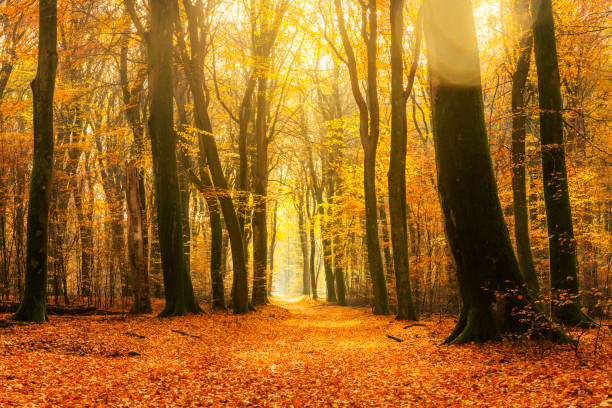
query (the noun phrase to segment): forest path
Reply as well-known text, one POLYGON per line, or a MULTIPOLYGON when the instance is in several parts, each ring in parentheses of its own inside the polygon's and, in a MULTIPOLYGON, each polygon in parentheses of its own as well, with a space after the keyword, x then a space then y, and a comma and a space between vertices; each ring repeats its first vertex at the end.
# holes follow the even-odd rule
POLYGON ((372 316, 368 310, 336 306, 303 298, 293 299, 275 297, 270 305, 244 316, 235 316, 230 313, 214 313, 183 317, 158 319, 151 316, 71 317, 52 317, 47 324, 0 327, 0 406, 102 406, 125 407, 152 406, 249 406, 256 407, 295 406, 416 406, 469 406, 480 400, 486 406, 596 406, 612 396, 606 396, 612 386, 609 371, 612 358, 609 346, 592 358, 584 357, 579 361, 569 347, 550 349, 550 345, 520 345, 505 343, 452 347, 440 346, 441 339, 452 329, 452 321, 425 321, 425 325, 404 329, 406 323, 396 321, 390 316, 372 316), (398 342, 386 336, 392 335, 405 341, 398 342))

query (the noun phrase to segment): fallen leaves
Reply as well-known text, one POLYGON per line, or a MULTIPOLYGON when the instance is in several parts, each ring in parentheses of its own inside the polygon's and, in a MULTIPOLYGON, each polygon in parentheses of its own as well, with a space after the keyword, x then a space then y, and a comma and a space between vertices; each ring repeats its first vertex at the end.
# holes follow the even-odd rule
MULTIPOLYGON (((260 307, 258 312, 243 316, 220 313, 165 319, 142 316, 130 318, 102 317, 54 317, 45 325, 9 326, 0 330, 0 406, 109 406, 118 407, 159 406, 368 406, 497 406, 501 407, 606 406, 612 398, 610 333, 606 344, 596 356, 585 352, 578 358, 571 347, 559 347, 544 343, 490 343, 482 345, 440 346, 443 336, 452 329, 452 321, 428 321, 404 330, 405 324, 388 317, 373 316, 361 310, 301 302, 286 302, 276 306, 260 307), (402 343, 390 340, 387 335, 403 339, 402 343)), ((596 335, 590 333, 583 338, 585 351, 596 335)))

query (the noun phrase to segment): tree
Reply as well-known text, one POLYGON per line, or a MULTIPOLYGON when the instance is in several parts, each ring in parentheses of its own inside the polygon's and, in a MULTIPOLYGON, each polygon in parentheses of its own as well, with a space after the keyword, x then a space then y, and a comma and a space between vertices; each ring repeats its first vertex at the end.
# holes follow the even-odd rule
POLYGON ((183 245, 182 207, 179 184, 176 148, 176 134, 174 130, 173 111, 172 56, 172 19, 168 18, 173 12, 172 0, 151 0, 151 17, 150 40, 148 44, 150 101, 149 131, 151 138, 157 207, 157 216, 166 304, 159 316, 173 316, 201 312, 193 293, 193 288, 186 263, 183 245))
POLYGON ((130 89, 128 78, 128 43, 126 35, 125 41, 121 48, 119 72, 126 118, 132 131, 133 137, 131 152, 132 159, 126 164, 126 180, 125 187, 126 199, 128 255, 128 263, 130 267, 130 280, 134 301, 131 309, 131 313, 151 313, 151 304, 149 296, 148 258, 147 256, 148 238, 146 220, 146 201, 144 169, 142 164, 144 152, 144 130, 140 113, 140 101, 143 90, 143 85, 145 74, 142 69, 138 74, 134 84, 130 89))
MULTIPOLYGON (((183 4, 186 12, 190 44, 190 54, 187 56, 187 48, 183 42, 182 35, 178 36, 185 73, 193 97, 195 126, 199 131, 198 138, 199 148, 200 174, 205 177, 209 174, 211 183, 217 196, 226 224, 232 250, 233 271, 235 278, 234 285, 232 289, 232 306, 234 314, 241 314, 249 312, 248 295, 248 281, 246 265, 244 242, 241 229, 233 202, 223 170, 213 132, 212 123, 208 113, 209 100, 203 77, 202 69, 208 38, 207 27, 202 27, 198 25, 197 13, 204 13, 199 2, 197 7, 192 4, 190 0, 184 0, 183 4)), ((206 17, 210 16, 211 10, 207 9, 206 17)), ((178 13, 175 9, 175 18, 178 18, 178 13)), ((211 2, 207 5, 211 7, 215 2, 211 2)))
POLYGON ((484 117, 478 48, 471 4, 469 0, 428 0, 423 6, 425 35, 431 84, 434 135, 439 197, 444 216, 447 239, 456 264, 460 292, 463 303, 459 321, 446 342, 459 344, 474 341, 480 342, 497 338, 502 332, 518 332, 525 329, 517 314, 518 309, 527 307, 528 292, 513 250, 501 208, 488 143, 484 117), (499 309, 494 320, 493 304, 499 309))
POLYGON ((518 57, 512 79, 512 183, 515 230, 515 239, 519 264, 524 277, 529 287, 535 295, 539 292, 539 286, 531 250, 525 176, 525 147, 527 115, 525 111, 526 106, 525 93, 526 84, 529 72, 533 40, 533 35, 530 28, 529 0, 515 0, 515 12, 518 28, 520 32, 520 39, 518 45, 518 57))
POLYGON ((402 41, 404 29, 403 18, 403 0, 391 0, 390 5, 391 27, 391 142, 390 161, 388 174, 389 196, 389 206, 391 230, 391 238, 393 249, 393 262, 396 279, 398 306, 397 320, 417 320, 417 316, 412 299, 409 270, 408 236, 406 202, 406 167, 407 133, 406 104, 413 85, 420 52, 420 39, 421 27, 417 21, 416 30, 417 36, 415 44, 414 61, 410 72, 407 87, 404 91, 403 84, 403 52, 402 41))
POLYGON ((359 111, 359 134, 364 153, 364 190, 366 213, 366 237, 369 268, 372 279, 374 314, 389 315, 388 299, 378 234, 377 208, 375 171, 376 153, 379 135, 379 122, 380 118, 377 89, 377 35, 376 0, 369 0, 367 4, 362 4, 362 34, 367 50, 367 103, 360 89, 355 54, 347 32, 341 0, 334 0, 336 16, 346 58, 338 55, 348 68, 352 92, 359 111))
POLYGON ((580 309, 576 252, 576 242, 574 235, 571 208, 568 185, 563 132, 562 102, 560 80, 557 56, 553 12, 551 0, 532 0, 532 13, 535 19, 533 27, 535 60, 537 68, 540 117, 540 135, 544 192, 548 234, 551 290, 561 297, 553 302, 553 314, 556 320, 565 324, 573 325, 593 322, 580 309))
POLYGON ((34 150, 28 206, 26 249, 26 274, 24 295, 18 309, 12 318, 19 321, 43 322, 47 320, 46 308, 48 221, 53 168, 54 135, 53 124, 53 100, 57 67, 57 0, 39 0, 39 31, 38 64, 36 76, 31 85, 33 94, 34 150))
POLYGON ((281 0, 275 5, 271 4, 269 0, 261 0, 258 9, 253 11, 258 15, 253 17, 253 21, 259 22, 258 26, 253 27, 255 33, 254 46, 256 65, 257 90, 256 97, 256 120, 255 124, 256 158, 254 169, 254 190, 255 198, 252 224, 253 228, 253 280, 252 303, 256 305, 268 303, 267 292, 267 282, 268 244, 267 221, 268 159, 268 147, 270 140, 267 127, 268 89, 268 78, 270 67, 270 55, 275 44, 279 29, 289 4, 287 0, 281 0))

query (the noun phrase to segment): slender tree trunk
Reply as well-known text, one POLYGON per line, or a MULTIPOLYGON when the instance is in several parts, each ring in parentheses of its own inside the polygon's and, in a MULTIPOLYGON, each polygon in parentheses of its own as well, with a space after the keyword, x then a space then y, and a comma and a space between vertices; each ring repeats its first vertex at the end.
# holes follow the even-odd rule
POLYGON ((309 230, 308 230, 310 246, 309 257, 309 267, 311 284, 312 298, 316 300, 318 299, 317 286, 317 275, 315 269, 316 248, 315 235, 315 230, 314 221, 310 216, 308 222, 309 226, 309 230))
POLYGON ((253 279, 252 302, 255 306, 268 303, 267 294, 267 249, 268 245, 267 216, 267 195, 268 173, 268 146, 266 126, 267 94, 267 79, 269 59, 265 57, 261 57, 266 61, 259 61, 263 67, 258 74, 257 106, 256 129, 256 146, 257 150, 254 179, 254 188, 255 198, 252 224, 253 228, 253 279))
POLYGON ((270 270, 269 274, 268 283, 267 281, 268 286, 267 290, 270 295, 272 292, 273 281, 274 269, 274 256, 276 244, 277 228, 277 219, 278 205, 278 201, 276 201, 274 207, 272 223, 272 235, 270 240, 269 259, 270 270))
POLYGON ((532 32, 530 28, 529 5, 529 0, 516 0, 515 5, 516 18, 521 35, 519 55, 512 78, 512 180, 514 211, 516 248, 520 267, 526 282, 533 294, 539 293, 539 286, 531 249, 529 230, 529 221, 526 191, 525 158, 526 123, 527 117, 526 113, 525 88, 529 72, 533 38, 532 32))
POLYGON ((302 295, 310 295, 311 291, 309 255, 309 250, 308 241, 304 216, 304 203, 301 197, 297 204, 298 222, 298 230, 300 241, 300 245, 302 257, 302 265, 303 269, 302 278, 302 295))
POLYGON ((564 324, 574 325, 585 322, 593 322, 580 309, 576 251, 576 241, 574 237, 571 207, 568 186, 563 130, 562 108, 563 110, 557 55, 553 12, 551 0, 532 0, 534 20, 534 42, 535 60, 537 68, 540 117, 540 137, 542 157, 542 169, 549 244, 550 278, 552 294, 559 297, 554 301, 553 314, 554 318, 564 324))
POLYGON ((191 57, 187 57, 185 48, 182 50, 184 61, 185 74, 193 96, 195 124, 197 129, 201 131, 198 136, 199 150, 200 174, 209 170, 211 182, 214 187, 214 191, 218 199, 229 236, 232 250, 233 270, 235 280, 232 289, 232 305, 235 315, 249 312, 248 293, 248 280, 246 262, 245 244, 235 208, 221 163, 208 111, 208 101, 205 97, 204 83, 201 71, 202 67, 198 65, 203 52, 201 41, 196 34, 203 27, 198 27, 197 20, 198 9, 193 6, 190 0, 183 0, 188 20, 188 27, 191 49, 191 57))
POLYGON ((21 321, 43 322, 47 319, 46 308, 48 221, 50 196, 52 184, 54 135, 53 134, 53 99, 57 66, 57 0, 39 0, 39 57, 36 77, 31 84, 33 95, 34 149, 28 208, 26 255, 26 274, 24 296, 16 313, 12 318, 21 321))
POLYGON ((323 255, 323 261, 327 293, 327 297, 326 298, 328 302, 337 302, 333 264, 332 242, 330 235, 329 221, 322 202, 322 194, 321 194, 318 208, 321 236, 323 255))
POLYGON ((188 273, 184 252, 183 242, 182 209, 178 175, 176 148, 176 136, 173 126, 172 46, 172 20, 167 17, 172 15, 172 4, 170 0, 152 0, 150 4, 151 10, 151 25, 149 49, 149 58, 150 76, 149 80, 150 94, 150 107, 149 130, 151 138, 155 180, 155 188, 157 205, 158 229, 166 303, 165 307, 159 316, 185 315, 189 313, 198 313, 200 309, 195 300, 191 279, 188 273))
POLYGON ((362 16, 362 30, 367 50, 367 103, 361 92, 358 77, 356 59, 346 28, 344 16, 340 0, 335 0, 335 8, 338 21, 338 26, 346 56, 346 61, 349 72, 352 92, 359 110, 359 133, 364 152, 364 191, 366 214, 366 238, 369 269, 372 277, 374 314, 389 315, 388 299, 379 239, 378 234, 378 224, 376 190, 376 155, 379 133, 379 108, 377 90, 377 39, 376 0, 369 0, 367 6, 367 13, 365 7, 362 16))
POLYGON ((389 206, 391 230, 391 238, 393 249, 393 262, 395 274, 398 305, 397 320, 417 320, 417 316, 412 299, 409 270, 408 232, 407 221, 406 192, 406 175, 407 127, 406 109, 407 93, 411 92, 419 56, 420 40, 420 23, 415 28, 417 34, 414 57, 413 69, 409 78, 408 91, 403 90, 403 51, 402 40, 404 32, 403 11, 404 0, 391 0, 390 7, 391 27, 391 141, 390 162, 388 174, 389 196, 389 206))

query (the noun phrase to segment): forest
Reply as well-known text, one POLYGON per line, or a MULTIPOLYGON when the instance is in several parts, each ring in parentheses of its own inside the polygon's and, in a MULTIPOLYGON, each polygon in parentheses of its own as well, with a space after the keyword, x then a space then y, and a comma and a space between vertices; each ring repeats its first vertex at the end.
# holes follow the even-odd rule
POLYGON ((0 406, 177 406, 326 407, 413 406, 612 407, 612 6, 607 0, 85 0, 0 0, 0 406))

